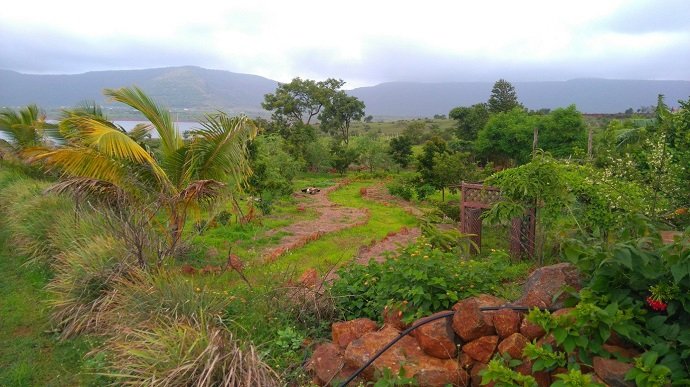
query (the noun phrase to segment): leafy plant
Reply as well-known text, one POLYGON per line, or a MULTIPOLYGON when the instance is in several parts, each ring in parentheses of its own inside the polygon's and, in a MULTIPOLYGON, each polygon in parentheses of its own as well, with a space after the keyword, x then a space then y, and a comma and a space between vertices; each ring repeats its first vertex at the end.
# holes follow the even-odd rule
POLYGON ((385 387, 408 386, 418 386, 419 384, 416 379, 411 377, 407 377, 405 369, 401 366, 397 373, 393 373, 390 368, 384 368, 383 371, 379 372, 375 375, 376 383, 371 383, 375 387, 385 387))
POLYGON ((545 370, 548 371, 552 371, 557 368, 566 366, 566 354, 563 352, 555 351, 550 344, 538 345, 534 343, 528 343, 523 350, 523 355, 532 361, 532 371, 537 372, 545 370))
POLYGON ((524 375, 510 368, 511 364, 506 364, 505 360, 500 358, 494 358, 488 363, 487 368, 480 372, 482 379, 482 386, 493 382, 498 386, 512 386, 537 387, 537 381, 530 375, 524 375))
POLYGON ((277 331, 276 346, 283 350, 289 351, 293 351, 297 350, 301 347, 304 340, 304 337, 292 327, 287 327, 277 331))
POLYGON ((338 271, 340 278, 335 281, 331 289, 339 307, 343 309, 347 318, 368 317, 379 321, 384 307, 388 306, 403 311, 403 318, 408 321, 442 310, 448 309, 460 299, 482 293, 496 294, 501 292, 503 283, 527 274, 527 265, 523 264, 512 266, 506 256, 491 256, 484 260, 460 260, 452 253, 447 253, 435 248, 424 238, 420 238, 417 243, 402 250, 397 258, 390 258, 381 263, 371 262, 368 266, 353 265, 338 271))
POLYGON ((568 373, 563 373, 555 375, 558 380, 552 383, 551 386, 562 387, 592 387, 603 386, 602 384, 593 382, 590 374, 584 374, 578 369, 573 368, 569 369, 568 373))
POLYGON ((625 380, 634 381, 637 386, 660 387, 668 385, 671 371, 668 367, 656 363, 660 355, 654 351, 647 351, 641 356, 635 359, 634 366, 626 375, 625 380))

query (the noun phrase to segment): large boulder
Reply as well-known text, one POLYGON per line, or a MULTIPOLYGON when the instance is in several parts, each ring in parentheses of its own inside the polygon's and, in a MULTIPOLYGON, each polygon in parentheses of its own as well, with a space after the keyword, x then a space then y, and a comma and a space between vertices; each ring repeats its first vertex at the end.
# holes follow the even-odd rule
POLYGON ((602 379, 607 385, 614 387, 621 387, 634 386, 635 384, 631 381, 625 381, 625 374, 633 368, 632 364, 622 362, 617 360, 598 357, 593 357, 593 365, 594 371, 598 377, 602 379))
POLYGON ((463 341, 468 342, 484 336, 494 335, 495 331, 492 323, 488 322, 488 317, 480 311, 480 305, 476 298, 468 298, 457 303, 453 308, 456 312, 454 316, 452 325, 453 329, 463 341))
POLYGON ((562 308, 567 294, 561 294, 565 287, 571 287, 577 290, 581 289, 581 278, 578 271, 575 266, 569 263, 562 263, 553 265, 542 267, 534 271, 529 277, 524 287, 523 296, 513 304, 520 306, 547 308, 562 308))
MULTIPOLYGON (((395 373, 402 367, 407 377, 414 377, 423 386, 465 385, 470 378, 465 371, 461 369, 456 359, 440 359, 427 355, 421 348, 416 340, 408 335, 403 337, 394 345, 373 362, 363 373, 365 378, 372 380, 376 371, 383 372, 386 368, 395 373)), ((399 336, 400 332, 392 327, 384 327, 381 331, 368 333, 351 343, 347 348, 344 355, 345 362, 348 366, 359 368, 367 362, 382 348, 399 336)))
POLYGON ((312 356, 307 364, 306 368, 314 374, 315 378, 314 382, 321 386, 330 386, 335 381, 342 381, 346 379, 358 369, 346 366, 343 357, 345 351, 337 345, 329 342, 321 344, 316 347, 312 356))
POLYGON ((488 363, 492 357, 496 350, 499 339, 495 334, 491 336, 483 336, 466 344, 462 347, 462 351, 467 354, 473 359, 482 363, 488 363))
MULTIPOLYGON (((452 327, 452 315, 447 318, 442 318, 421 326, 413 332, 420 346, 426 354, 442 359, 456 358, 457 352, 457 339, 452 327)), ((449 313, 445 310, 428 317, 433 317, 443 313, 449 313)), ((416 324, 424 319, 421 319, 414 322, 416 324)))
POLYGON ((515 333, 510 336, 504 339, 498 346, 498 351, 501 355, 508 354, 513 359, 521 359, 523 356, 522 352, 525 347, 529 342, 521 333, 515 333))
POLYGON ((512 309, 502 309, 495 312, 492 318, 493 324, 497 333, 501 338, 505 338, 515 333, 519 332, 520 324, 522 320, 522 314, 512 309))
POLYGON ((333 342, 342 348, 346 348, 352 341, 361 337, 365 334, 376 330, 377 326, 375 322, 366 318, 361 318, 343 322, 337 322, 332 324, 332 328, 331 330, 333 342))

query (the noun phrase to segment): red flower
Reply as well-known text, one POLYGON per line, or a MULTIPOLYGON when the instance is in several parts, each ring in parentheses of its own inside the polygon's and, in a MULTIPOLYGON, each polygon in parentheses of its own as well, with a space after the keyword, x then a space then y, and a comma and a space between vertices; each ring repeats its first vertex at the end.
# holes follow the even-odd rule
POLYGON ((651 308, 652 310, 661 312, 666 310, 667 306, 667 304, 660 300, 655 300, 650 296, 646 298, 647 305, 648 304, 651 308))

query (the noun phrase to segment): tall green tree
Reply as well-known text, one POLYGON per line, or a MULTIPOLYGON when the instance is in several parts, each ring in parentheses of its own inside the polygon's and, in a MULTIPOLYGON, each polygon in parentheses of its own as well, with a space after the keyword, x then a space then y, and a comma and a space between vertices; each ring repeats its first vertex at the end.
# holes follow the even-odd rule
POLYGON ((265 94, 262 106, 266 110, 271 111, 273 120, 288 126, 293 126, 299 124, 310 125, 315 118, 320 114, 325 105, 329 103, 336 91, 342 87, 345 82, 341 80, 330 78, 324 81, 303 80, 297 76, 289 83, 279 85, 274 93, 265 94))
POLYGON ((322 130, 333 135, 348 144, 350 135, 350 127, 352 122, 360 120, 364 115, 365 104, 356 97, 347 95, 344 91, 336 91, 326 103, 323 111, 318 117, 321 123, 322 130))
POLYGON ((489 112, 492 113, 508 112, 516 108, 523 108, 523 106, 519 103, 515 89, 511 83, 503 79, 499 79, 493 86, 490 97, 487 104, 489 112))
MULTIPOLYGON (((133 87, 104 91, 107 96, 140 112, 148 120, 160 139, 160 151, 155 155, 103 117, 78 111, 68 113, 59 125, 67 140, 66 145, 53 149, 36 150, 35 159, 61 172, 64 177, 55 189, 99 198, 101 202, 111 205, 119 213, 142 210, 147 212, 137 218, 143 222, 137 224, 167 231, 167 246, 159 255, 160 259, 173 254, 178 246, 190 211, 222 194, 243 189, 251 172, 247 156, 247 144, 257 135, 257 128, 247 117, 230 117, 221 112, 207 115, 200 128, 192 130, 189 142, 184 141, 169 111, 152 100, 140 89, 133 87), (159 223, 163 217, 168 220, 159 223), (162 212, 168 216, 158 216, 162 212)), ((139 241, 133 247, 140 264, 146 266, 145 252, 139 241)))
POLYGON ((575 105, 571 105, 566 108, 561 108, 555 109, 548 114, 538 119, 538 147, 549 152, 553 156, 557 158, 566 157, 572 155, 575 148, 586 149, 587 133, 587 126, 582 115, 577 109, 575 105))
POLYGON ((479 131, 475 146, 479 154, 484 158, 491 161, 502 163, 508 162, 512 159, 520 163, 524 163, 530 160, 532 150, 533 134, 534 128, 538 123, 539 116, 530 115, 521 108, 516 108, 510 111, 498 113, 491 116, 491 117, 483 129, 479 131))
POLYGON ((469 141, 474 141, 476 138, 478 133, 488 121, 489 117, 489 112, 487 104, 481 103, 467 107, 461 106, 452 109, 449 114, 449 118, 456 120, 456 136, 461 139, 469 141))
POLYGON ((407 168, 407 167, 411 161, 413 153, 412 150, 412 140, 408 137, 404 135, 401 135, 390 140, 389 145, 389 153, 392 157, 393 161, 403 168, 407 168))

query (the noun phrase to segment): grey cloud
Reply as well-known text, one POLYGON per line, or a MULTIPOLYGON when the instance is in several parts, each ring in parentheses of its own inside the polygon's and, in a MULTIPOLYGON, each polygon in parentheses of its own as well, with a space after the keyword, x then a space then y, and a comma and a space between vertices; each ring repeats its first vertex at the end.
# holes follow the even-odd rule
POLYGON ((679 32, 690 36, 690 5, 687 0, 666 0, 661 2, 649 0, 638 2, 630 3, 621 10, 612 15, 601 20, 596 24, 596 28, 611 31, 632 34, 639 34, 657 32, 679 32))

